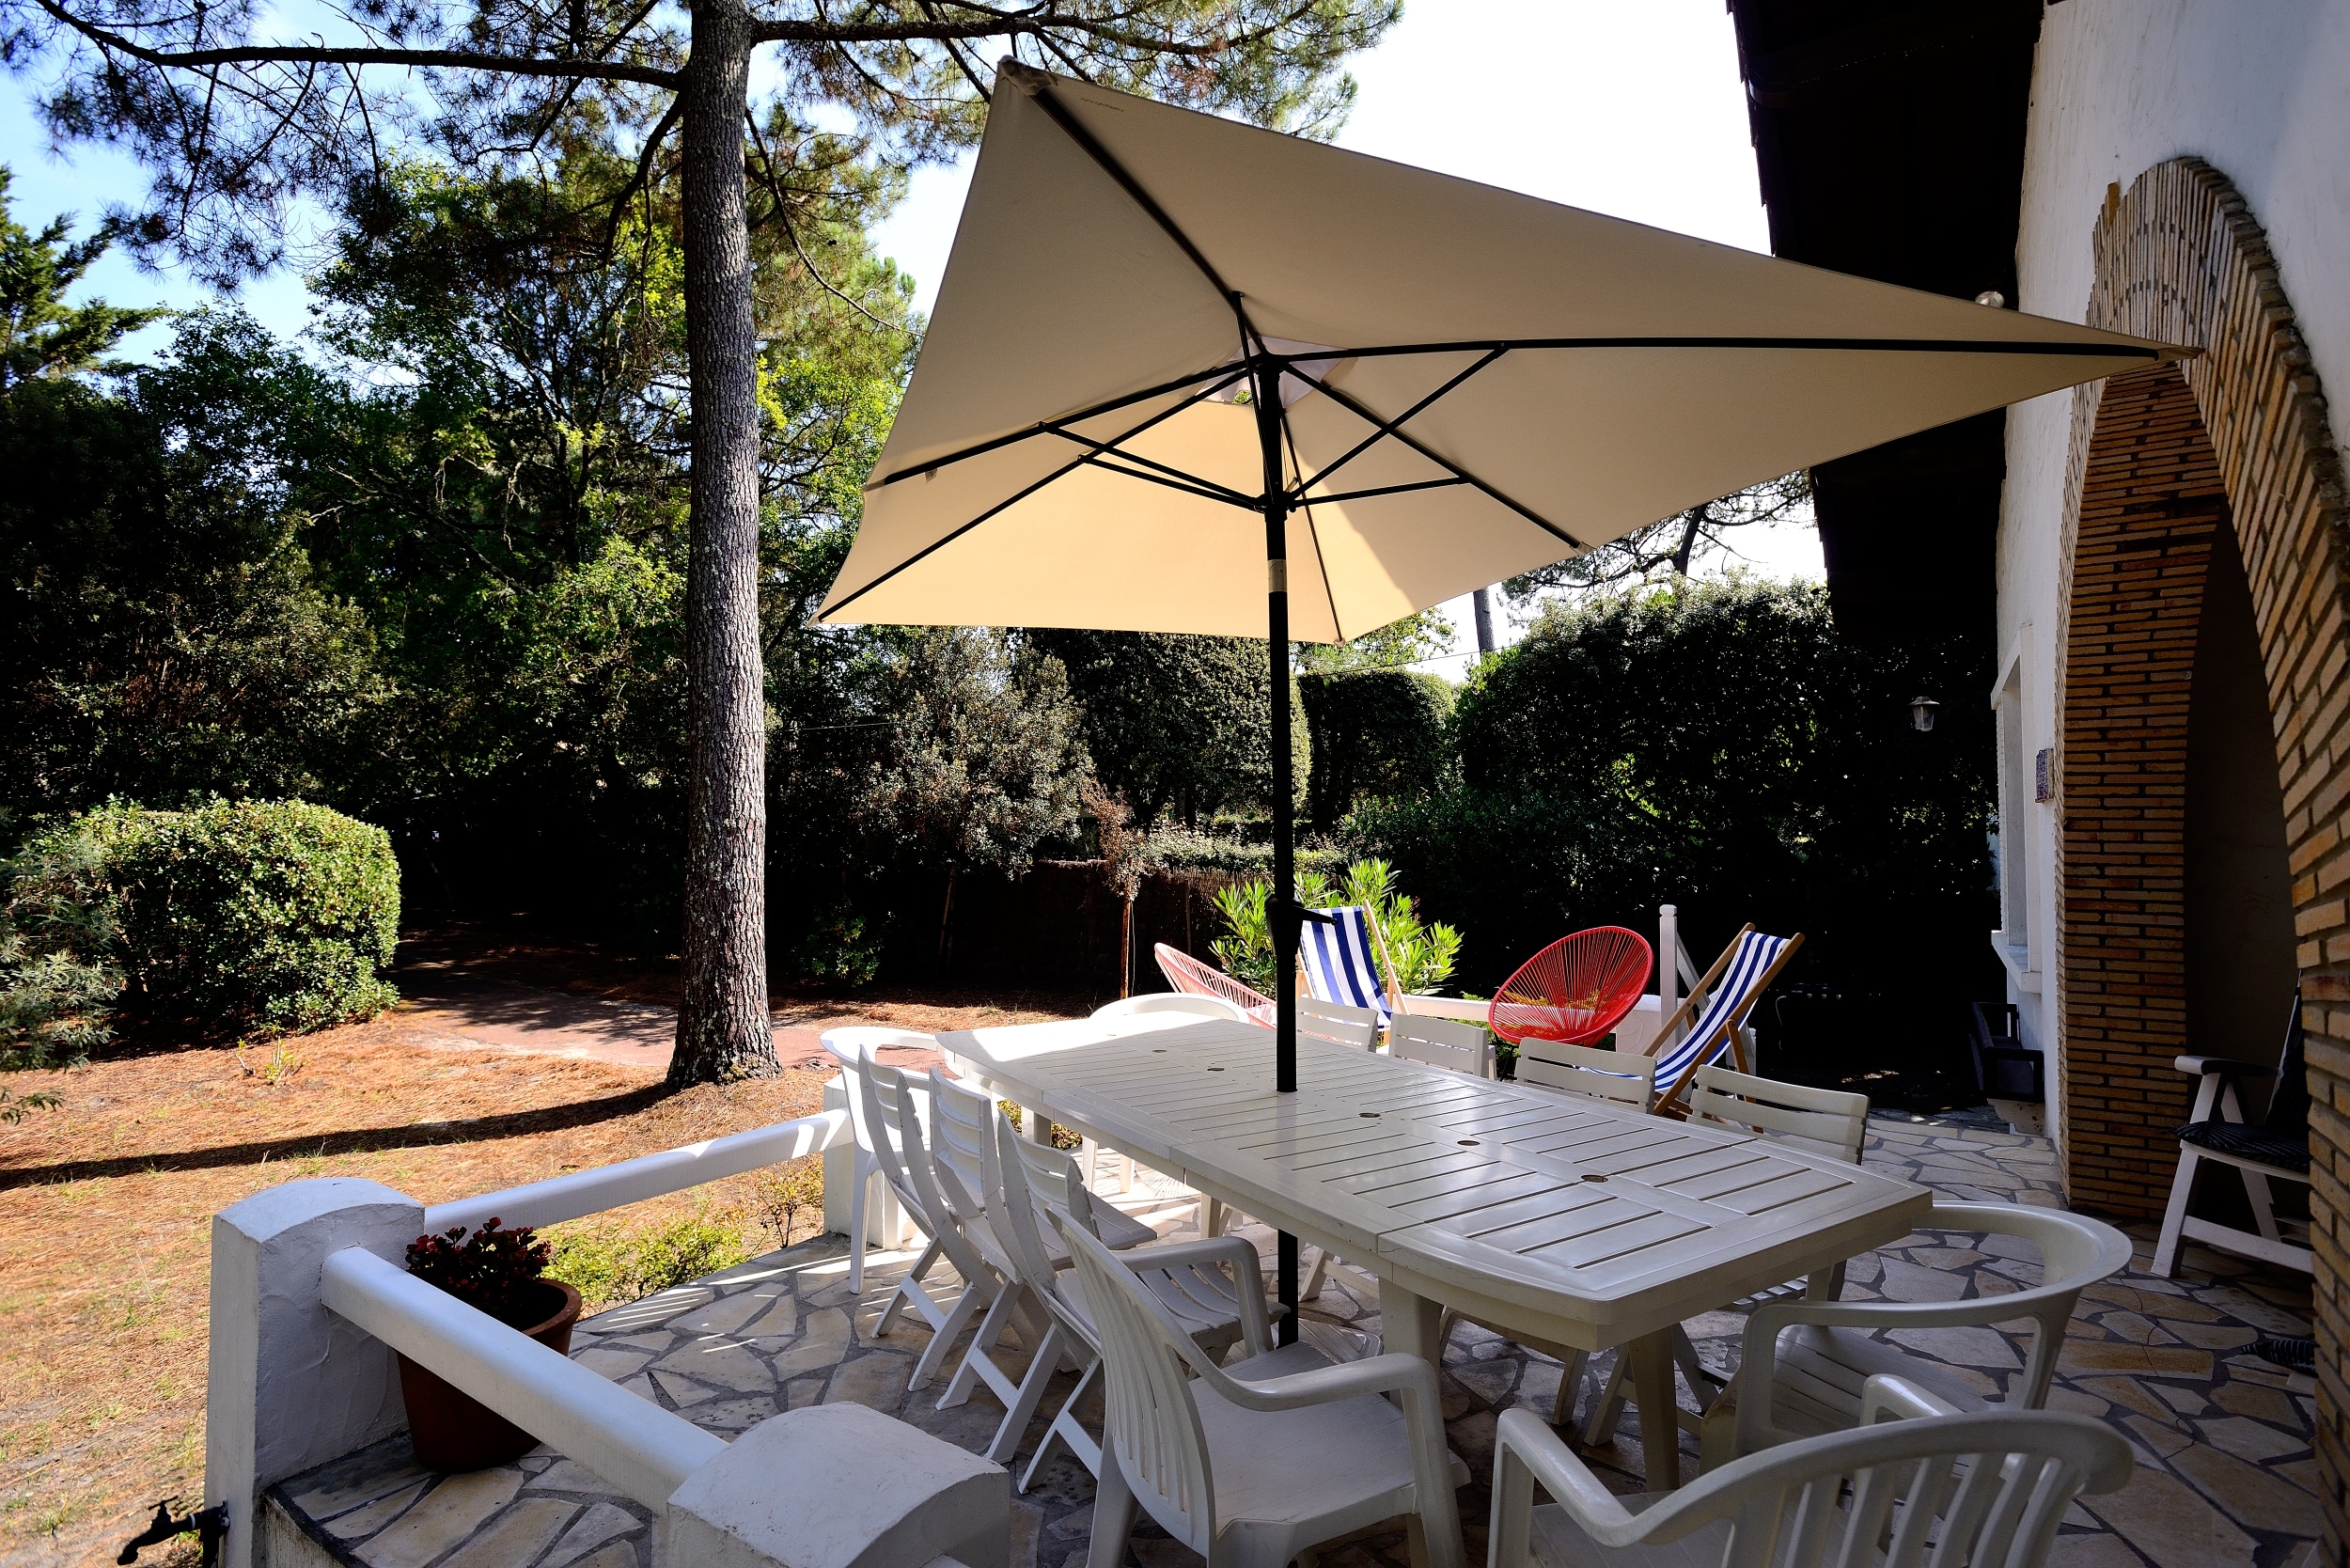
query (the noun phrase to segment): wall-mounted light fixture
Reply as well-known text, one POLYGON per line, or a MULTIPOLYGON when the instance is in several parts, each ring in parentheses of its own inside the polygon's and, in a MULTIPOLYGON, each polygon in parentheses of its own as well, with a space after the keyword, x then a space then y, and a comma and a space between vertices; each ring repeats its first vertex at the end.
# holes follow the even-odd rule
POLYGON ((1915 729, 1920 732, 1931 731, 1935 727, 1939 703, 1931 698, 1919 696, 1909 704, 1915 729))
POLYGON ((1974 303, 1992 308, 2004 308, 2006 302, 2004 294, 1998 290, 1985 290, 1975 296, 1974 303))

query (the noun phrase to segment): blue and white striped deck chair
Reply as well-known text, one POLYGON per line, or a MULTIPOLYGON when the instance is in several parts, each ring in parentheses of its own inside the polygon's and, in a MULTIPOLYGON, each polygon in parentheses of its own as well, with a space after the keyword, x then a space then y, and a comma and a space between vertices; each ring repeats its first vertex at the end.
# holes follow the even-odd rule
POLYGON ((1658 1058, 1655 1080, 1660 1089, 1653 1107, 1656 1113, 1679 1117, 1686 1113, 1675 1106, 1700 1067, 1717 1060, 1727 1051, 1734 1051, 1739 1072, 1750 1071, 1738 1032, 1766 988, 1805 940, 1801 933, 1785 939, 1759 932, 1748 923, 1684 1002, 1659 1029, 1653 1051, 1658 1058), (1696 1008, 1697 1016, 1678 1043, 1671 1042, 1672 1029, 1696 1008))
POLYGON ((1328 924, 1308 920, 1301 932, 1301 956, 1310 995, 1318 1000, 1374 1010, 1383 1027, 1391 1020, 1393 1011, 1381 972, 1377 941, 1362 906, 1344 906, 1315 912, 1331 917, 1328 924))

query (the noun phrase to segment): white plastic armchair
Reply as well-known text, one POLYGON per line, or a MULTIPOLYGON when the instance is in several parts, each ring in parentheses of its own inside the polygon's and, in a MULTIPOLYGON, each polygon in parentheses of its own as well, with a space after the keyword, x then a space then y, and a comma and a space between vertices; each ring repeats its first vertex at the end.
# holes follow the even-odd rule
POLYGON ((1120 1568, 1139 1510, 1205 1559, 1209 1568, 1281 1568, 1320 1542, 1402 1514, 1414 1521, 1415 1561, 1428 1568, 1464 1568, 1465 1551, 1453 1493, 1468 1472, 1446 1449, 1436 1372, 1424 1358, 1392 1353, 1336 1366, 1301 1342, 1223 1368, 1185 1335, 1136 1277, 1080 1227, 1056 1214, 1094 1320, 1104 1355, 1105 1421, 1089 1555, 1089 1568, 1120 1568))
MULTIPOLYGON (((1075 1415, 1100 1373, 1101 1350, 1092 1314, 1073 1269, 1052 1254, 1060 1241, 1048 1217, 1056 1213, 1084 1225, 1084 1211, 1071 1208, 1071 1194, 1082 1194, 1073 1162, 1065 1152, 1028 1142, 999 1116, 997 1129, 1001 1183, 994 1203, 1003 1216, 995 1229, 1025 1289, 1031 1291, 1050 1313, 1050 1327, 1032 1356, 985 1457, 1001 1464, 1011 1456, 1045 1394, 1047 1383, 1064 1363, 1073 1363, 1081 1372, 1018 1482, 1026 1492, 1058 1444, 1067 1446, 1090 1473, 1099 1474, 1100 1447, 1075 1415)), ((1218 1358, 1237 1341, 1253 1356, 1272 1349, 1272 1332, 1258 1254, 1245 1238, 1230 1237, 1135 1248, 1119 1254, 1195 1342, 1218 1358)))
POLYGON ((2044 1403, 2066 1326, 2083 1290, 2127 1266, 2132 1245, 2118 1230, 2088 1216, 2014 1204, 1936 1204, 1926 1229, 2015 1236, 2035 1244, 2042 1255, 2043 1283, 2028 1290, 1968 1300, 1904 1303, 1802 1300, 1766 1303, 1748 1316, 1739 1371, 1727 1394, 1711 1406, 1700 1433, 1708 1466, 1795 1440, 1853 1426, 1859 1420, 1863 1386, 1872 1375, 1891 1374, 1917 1385, 1958 1409, 1970 1412, 2039 1410, 2044 1403), (1997 1407, 1947 1370, 1870 1336, 1877 1330, 1986 1325, 2029 1319, 2035 1328, 2025 1369, 1997 1407))
POLYGON ((2126 1441, 2102 1421, 2070 1413, 2029 1412, 1947 1415, 1931 1396, 1879 1376, 1861 1394, 1871 1422, 1741 1458, 1670 1494, 1627 1499, 1611 1493, 1533 1412, 1505 1411, 1497 1426, 1488 1568, 1684 1568, 1701 1563, 1730 1568, 1864 1563, 1873 1568, 1919 1568, 1926 1562, 1996 1568, 2039 1568, 2047 1559, 2061 1518, 2077 1495, 2115 1491, 2129 1481, 2135 1463, 2126 1441), (1531 1503, 1537 1484, 1556 1501, 1541 1509, 1531 1503))
MULTIPOLYGON (((888 1028, 857 1027, 825 1030, 819 1038, 842 1073, 854 1139, 850 1209, 851 1290, 862 1294, 865 1252, 877 1237, 885 1247, 898 1244, 902 1220, 913 1220, 929 1239, 932 1229, 914 1213, 903 1213, 908 1186, 902 1168, 902 1153, 893 1116, 870 1117, 861 1085, 861 1067, 865 1051, 885 1046, 936 1047, 932 1036, 888 1028)), ((917 1288, 920 1277, 937 1259, 935 1242, 929 1242, 921 1261, 907 1278, 917 1288)), ((885 1308, 882 1333, 900 1304, 895 1294, 885 1308)))

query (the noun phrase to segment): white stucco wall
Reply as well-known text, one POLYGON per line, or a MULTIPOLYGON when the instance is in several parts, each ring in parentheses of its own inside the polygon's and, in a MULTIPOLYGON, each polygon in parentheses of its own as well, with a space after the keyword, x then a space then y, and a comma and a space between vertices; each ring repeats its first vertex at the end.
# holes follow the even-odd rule
MULTIPOLYGON (((2146 168, 2181 155, 2201 156, 2234 182, 2271 238, 2285 287, 2327 389, 2336 440, 2350 446, 2350 0, 2062 0, 2046 9, 2032 93, 2018 252, 2021 309, 2072 321, 2084 320, 2092 281, 2091 234, 2111 182, 2125 189, 2146 168)), ((2071 393, 2038 399, 2011 411, 1998 568, 2000 649, 2021 649, 2024 760, 2053 744, 2060 532, 2070 428, 2071 393)), ((2011 965, 2011 994, 2020 1004, 2028 1043, 2054 1046, 2054 815, 2028 799, 2003 828, 2008 855, 2021 844, 2029 863, 2029 976, 2011 965)), ((2054 1061, 2050 1062, 2050 1129, 2057 1128, 2054 1061)))

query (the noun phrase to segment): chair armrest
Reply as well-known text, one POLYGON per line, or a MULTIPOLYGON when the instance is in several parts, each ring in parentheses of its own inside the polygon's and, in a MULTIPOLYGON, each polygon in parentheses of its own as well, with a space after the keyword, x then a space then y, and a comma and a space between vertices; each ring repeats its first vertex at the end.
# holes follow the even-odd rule
POLYGON ((2191 1076, 2211 1075, 2235 1076, 2274 1074, 2275 1066, 2218 1057, 2196 1056, 2180 1056, 2174 1059, 2174 1068, 2191 1076))
POLYGON ((1433 1404, 1439 1395, 1434 1368, 1420 1356, 1391 1352, 1365 1359, 1308 1370, 1262 1380, 1246 1380, 1224 1373, 1219 1391, 1244 1408, 1263 1411, 1288 1410, 1336 1402, 1363 1395, 1400 1392, 1422 1396, 1433 1404))
POLYGON ((1963 1415, 1964 1410, 1907 1380, 1891 1374, 1881 1373, 1869 1376, 1863 1384, 1859 1425, 1865 1427, 1888 1419, 1926 1418, 1963 1415))
POLYGON ((1623 1545, 1640 1534, 1641 1516, 1634 1514, 1534 1411, 1520 1408, 1502 1412, 1496 1427, 1494 1537, 1497 1540, 1512 1529, 1523 1535, 1524 1520, 1500 1518, 1505 1496, 1514 1489, 1524 1494, 1518 1508, 1530 1508, 1530 1494, 1511 1484, 1518 1479, 1506 1473, 1518 1466, 1566 1511, 1575 1524, 1588 1534, 1608 1545, 1623 1545))

